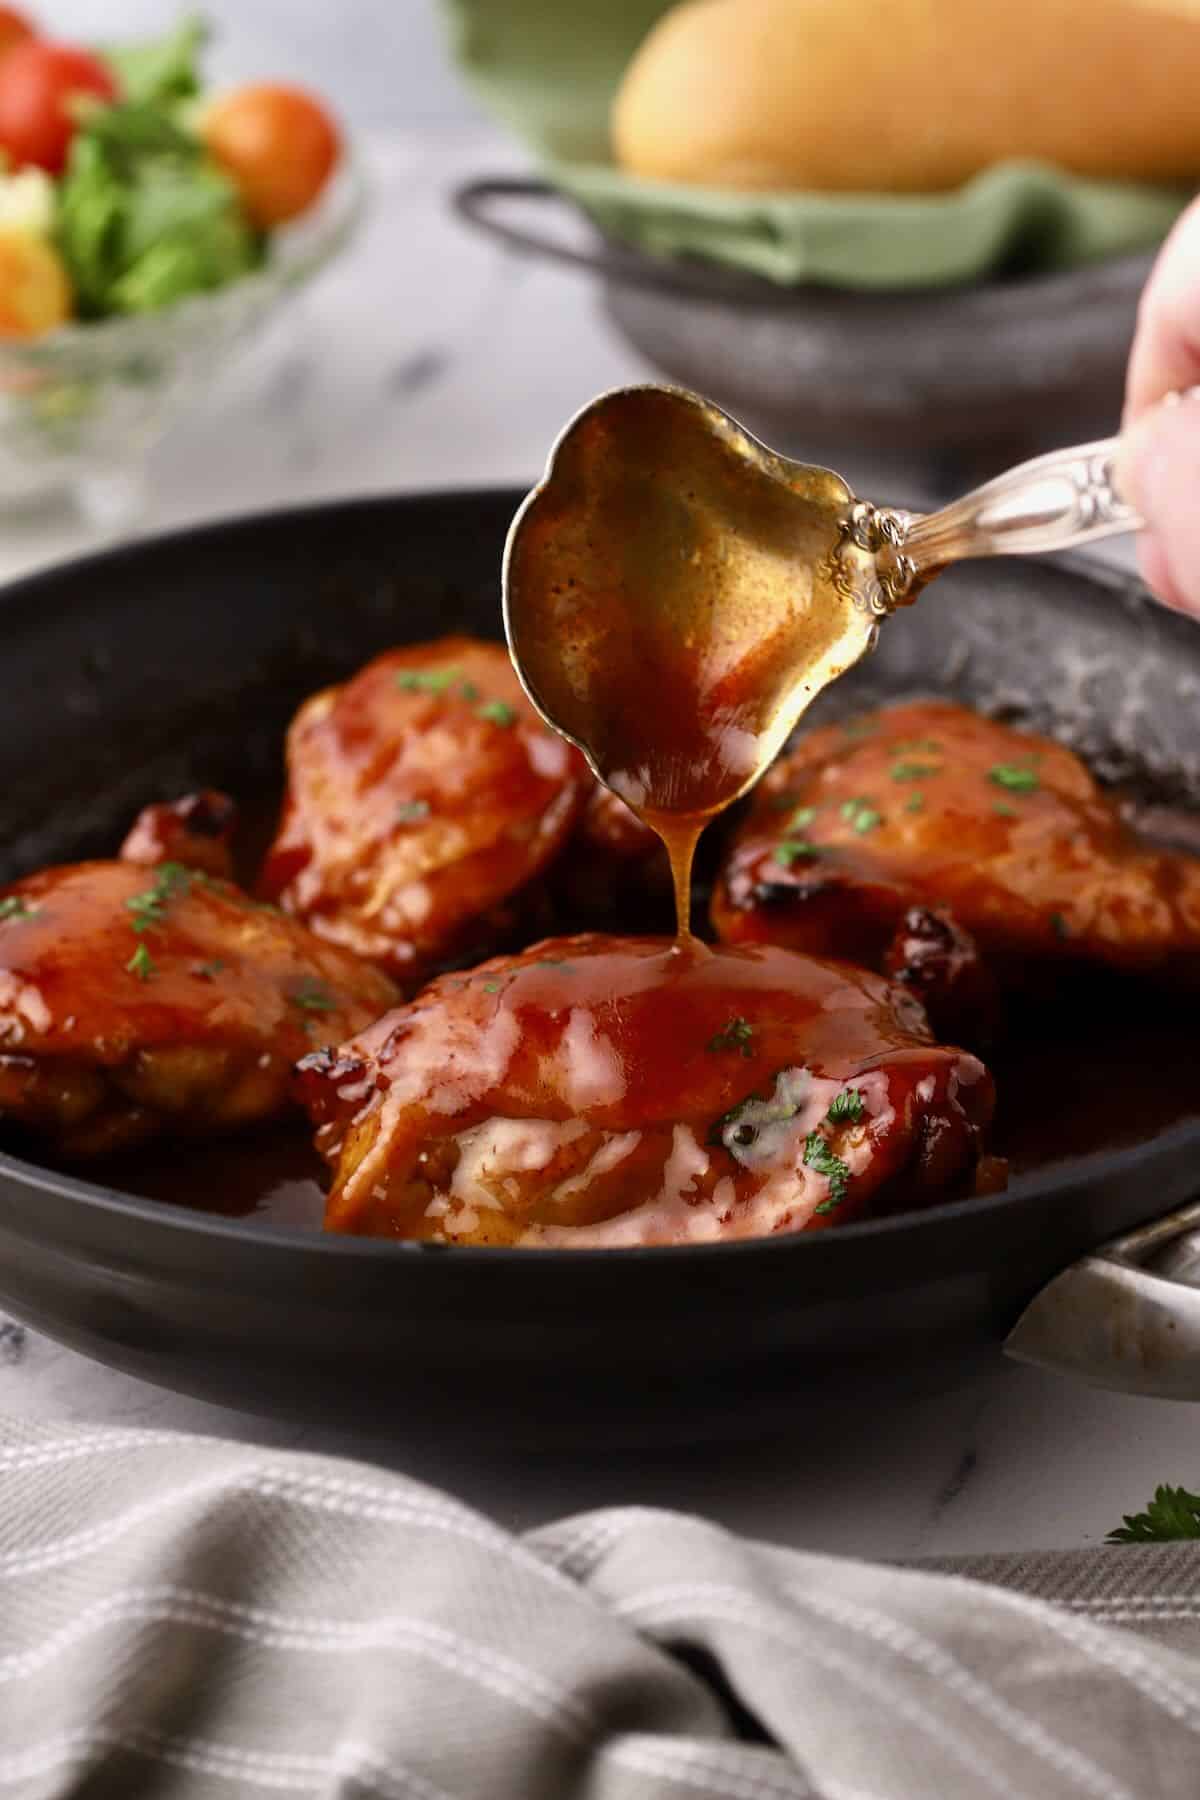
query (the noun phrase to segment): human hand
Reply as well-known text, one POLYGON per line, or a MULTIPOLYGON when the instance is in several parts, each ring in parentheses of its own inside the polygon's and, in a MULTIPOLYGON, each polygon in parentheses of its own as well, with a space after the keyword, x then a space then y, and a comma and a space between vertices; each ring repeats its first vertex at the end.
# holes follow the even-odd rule
POLYGON ((1162 249, 1142 297, 1127 376, 1123 447, 1118 459, 1118 486, 1147 522, 1139 543, 1139 560, 1145 581, 1169 605, 1200 618, 1200 391, 1200 204, 1199 200, 1181 217, 1162 249))

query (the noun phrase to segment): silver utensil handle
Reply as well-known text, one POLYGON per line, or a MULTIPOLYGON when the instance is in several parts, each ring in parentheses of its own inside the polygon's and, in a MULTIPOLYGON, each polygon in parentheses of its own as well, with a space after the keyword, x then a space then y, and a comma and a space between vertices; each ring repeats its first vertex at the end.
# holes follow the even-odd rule
POLYGON ((1115 485, 1115 461, 1120 439, 1113 438, 1044 455, 1019 465, 933 514, 909 516, 900 548, 919 576, 960 559, 1002 554, 1037 553, 1065 549, 1119 533, 1140 531, 1144 523, 1137 511, 1120 496, 1115 485))
POLYGON ((1083 1257, 1048 1283, 1027 1307, 1003 1346, 1007 1355, 1117 1391, 1178 1400, 1200 1401, 1200 1203, 1192 1203, 1083 1257))

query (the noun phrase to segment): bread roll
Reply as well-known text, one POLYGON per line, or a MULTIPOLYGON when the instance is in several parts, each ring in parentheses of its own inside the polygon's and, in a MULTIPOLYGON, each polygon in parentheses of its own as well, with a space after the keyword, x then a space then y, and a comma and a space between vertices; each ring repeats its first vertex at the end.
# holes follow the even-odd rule
POLYGON ((690 0, 665 14, 636 53, 615 99, 612 142, 618 163, 641 177, 735 189, 906 192, 945 191, 1003 158, 1039 158, 1087 176, 1185 182, 1200 171, 1200 9, 1177 0, 690 0))

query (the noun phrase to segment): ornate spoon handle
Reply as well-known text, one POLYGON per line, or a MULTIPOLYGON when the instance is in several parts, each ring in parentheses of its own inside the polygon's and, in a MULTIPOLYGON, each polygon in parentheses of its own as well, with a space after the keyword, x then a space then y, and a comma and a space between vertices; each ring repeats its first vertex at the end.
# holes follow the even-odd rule
MULTIPOLYGON (((1058 551, 1119 533, 1140 531, 1144 520, 1120 495, 1115 487, 1114 466, 1120 440, 1115 438, 1054 452, 1020 464, 936 512, 924 514, 891 513, 893 527, 878 546, 880 577, 888 600, 895 603, 907 597, 911 587, 952 562, 984 556, 1058 551)), ((875 515, 882 525, 888 516, 875 515)))
POLYGON ((1010 470, 935 513, 915 517, 905 534, 903 548, 920 571, 957 559, 989 555, 1060 550, 1115 534, 1140 530, 1144 524, 1134 508, 1123 500, 1115 488, 1114 465, 1120 440, 1114 438, 1043 455, 1010 470))

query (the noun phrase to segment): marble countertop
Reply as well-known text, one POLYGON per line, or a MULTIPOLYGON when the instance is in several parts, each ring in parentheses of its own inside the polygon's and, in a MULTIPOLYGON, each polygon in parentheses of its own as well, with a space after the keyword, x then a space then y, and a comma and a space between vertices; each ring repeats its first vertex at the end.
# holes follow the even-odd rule
MULTIPOLYGON (((287 1426, 174 1396, 97 1365, 11 1321, 0 1325, 0 1409, 27 1416, 174 1428, 362 1456, 445 1486, 516 1527, 598 1504, 637 1502, 698 1510, 733 1527, 794 1545, 883 1558, 1095 1543, 1162 1480, 1200 1488, 1200 1408, 1110 1395, 995 1358, 944 1396, 866 1412, 823 1370, 819 1398, 798 1414, 788 1435, 760 1444, 584 1457, 471 1454, 412 1441, 401 1422, 372 1439, 287 1426)), ((378 139, 369 147, 376 202, 370 224, 348 259, 327 273, 152 455, 139 530, 156 531, 189 521, 357 492, 529 483, 561 423, 594 392, 651 373, 605 327, 585 277, 519 261, 472 236, 450 218, 444 196, 457 177, 499 167, 507 155, 489 136, 378 139)), ((0 520, 0 579, 76 553, 99 541, 95 529, 56 510, 0 520)))

